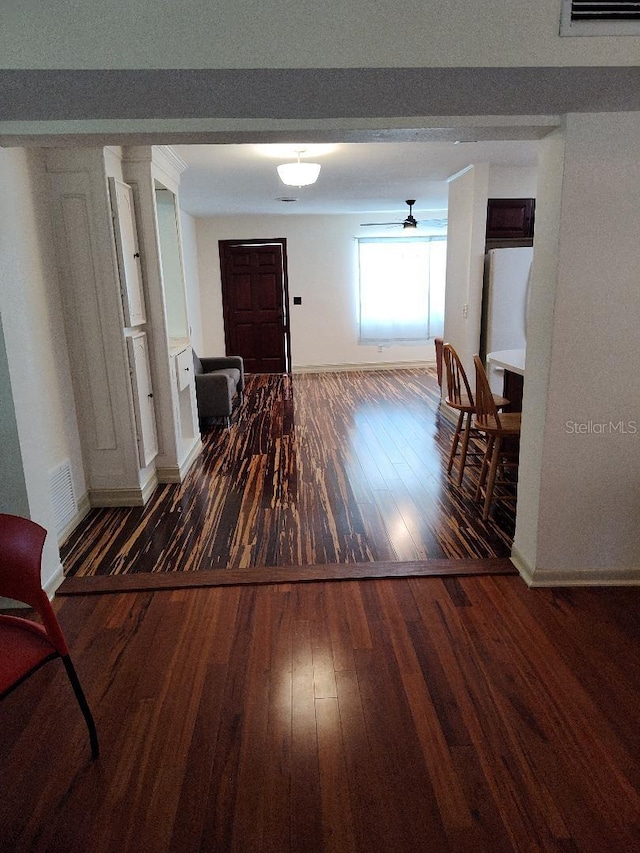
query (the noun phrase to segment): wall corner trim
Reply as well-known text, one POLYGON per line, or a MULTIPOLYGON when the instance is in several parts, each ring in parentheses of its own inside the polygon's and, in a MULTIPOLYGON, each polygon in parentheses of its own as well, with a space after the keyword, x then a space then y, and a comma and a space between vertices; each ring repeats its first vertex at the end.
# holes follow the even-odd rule
POLYGON ((202 451, 203 446, 201 440, 198 440, 193 446, 183 461, 178 465, 156 466, 156 472, 157 478, 159 483, 164 484, 168 483, 173 484, 177 484, 182 483, 191 467, 202 451))
POLYGON ((511 561, 514 565, 525 582, 531 587, 532 585, 534 571, 516 547, 514 546, 511 553, 511 561))
POLYGON ((50 600, 54 598, 56 592, 64 580, 64 574, 62 564, 59 563, 54 573, 42 587, 50 600))
POLYGON ((532 568, 517 550, 513 547, 511 560, 524 580, 530 588, 577 586, 640 586, 640 566, 631 568, 595 569, 574 568, 562 570, 532 568))

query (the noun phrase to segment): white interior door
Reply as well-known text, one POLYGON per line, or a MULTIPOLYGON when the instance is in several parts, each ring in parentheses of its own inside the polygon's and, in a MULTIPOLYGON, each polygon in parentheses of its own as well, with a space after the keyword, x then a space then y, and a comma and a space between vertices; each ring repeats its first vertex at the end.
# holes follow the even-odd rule
POLYGON ((134 401, 135 414, 138 437, 138 445, 140 468, 146 468, 158 453, 158 446, 154 404, 148 354, 147 336, 145 332, 141 332, 127 337, 127 342, 134 401))
POLYGON ((109 186, 122 295, 126 327, 140 326, 146 322, 139 249, 135 219, 133 192, 129 185, 110 177, 109 186))

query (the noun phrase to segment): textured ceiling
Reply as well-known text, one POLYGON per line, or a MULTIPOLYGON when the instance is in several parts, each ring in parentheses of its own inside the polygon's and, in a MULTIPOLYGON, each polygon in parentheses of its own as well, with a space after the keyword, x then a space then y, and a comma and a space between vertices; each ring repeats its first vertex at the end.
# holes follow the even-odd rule
POLYGON ((276 165, 296 158, 273 154, 268 147, 257 145, 174 145, 172 150, 189 166, 181 178, 181 206, 194 216, 253 214, 331 214, 388 213, 407 215, 406 198, 416 198, 415 210, 437 218, 446 215, 448 178, 473 163, 486 162, 501 166, 536 167, 536 141, 460 142, 386 142, 342 143, 325 146, 330 150, 316 155, 310 147, 307 158, 322 165, 318 183, 304 188, 285 187, 277 176, 276 165), (282 197, 297 198, 295 203, 279 201, 282 197))

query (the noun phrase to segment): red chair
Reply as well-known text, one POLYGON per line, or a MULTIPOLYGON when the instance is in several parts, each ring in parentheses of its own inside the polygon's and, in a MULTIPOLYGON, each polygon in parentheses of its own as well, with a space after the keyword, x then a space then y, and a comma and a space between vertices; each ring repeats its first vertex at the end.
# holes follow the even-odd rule
POLYGON ((18 616, 0 614, 0 700, 47 662, 60 656, 62 660, 88 728, 92 758, 96 759, 100 752, 95 724, 70 656, 64 636, 49 600, 41 585, 41 558, 47 531, 36 523, 26 518, 0 513, 0 595, 27 604, 39 614, 43 624, 18 616))

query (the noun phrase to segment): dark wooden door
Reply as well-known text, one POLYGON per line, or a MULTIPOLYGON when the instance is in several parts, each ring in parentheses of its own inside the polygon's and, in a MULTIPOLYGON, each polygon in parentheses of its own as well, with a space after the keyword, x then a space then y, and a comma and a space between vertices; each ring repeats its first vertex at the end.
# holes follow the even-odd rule
POLYGON ((226 350, 227 355, 242 355, 247 373, 287 373, 290 369, 287 283, 286 276, 286 239, 277 239, 272 241, 219 241, 226 350))

